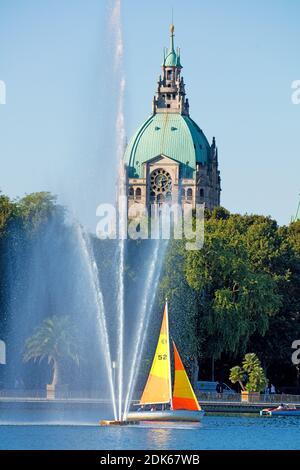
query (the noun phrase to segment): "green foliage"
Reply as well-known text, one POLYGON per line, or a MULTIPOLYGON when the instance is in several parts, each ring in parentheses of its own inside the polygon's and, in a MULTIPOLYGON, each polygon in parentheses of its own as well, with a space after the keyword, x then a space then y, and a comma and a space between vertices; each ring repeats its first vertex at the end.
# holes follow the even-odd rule
POLYGON ((70 316, 54 316, 44 320, 41 326, 38 327, 34 335, 27 339, 25 346, 24 358, 24 362, 42 360, 51 358, 55 358, 58 360, 62 358, 68 358, 75 362, 79 366, 79 346, 78 333, 72 321, 70 316))
POLYGON ((75 327, 70 316, 54 316, 44 320, 42 324, 38 327, 36 331, 31 337, 26 340, 25 349, 23 357, 24 362, 27 362, 31 360, 40 362, 47 359, 49 364, 53 362, 55 381, 55 386, 58 380, 58 369, 64 360, 68 359, 78 365, 80 360, 80 352, 79 333, 75 327))
POLYGON ((243 369, 239 366, 236 366, 232 368, 230 372, 230 378, 229 376, 230 381, 234 384, 239 383, 241 387, 242 390, 246 390, 245 389, 243 382, 244 378, 244 373, 243 369))
POLYGON ((210 212, 206 210, 205 225, 205 241, 203 249, 198 251, 185 251, 185 241, 173 241, 170 245, 161 286, 161 297, 167 295, 172 302, 172 309, 180 304, 180 310, 174 319, 182 324, 181 337, 187 336, 191 343, 185 347, 187 356, 191 354, 199 358, 220 358, 225 354, 229 357, 238 357, 250 349, 260 354, 266 369, 281 360, 282 366, 290 363, 292 341, 300 336, 300 222, 296 222, 287 227, 279 227, 275 221, 268 217, 253 215, 231 215, 225 208, 218 208, 210 212), (188 299, 193 299, 193 309, 189 303, 188 299), (188 319, 188 323, 181 322, 181 318, 188 319), (189 318, 190 315, 192 311, 192 322, 189 318))
POLYGON ((55 216, 56 220, 64 221, 65 209, 61 206, 57 204, 57 197, 48 192, 40 192, 27 195, 21 199, 12 202, 7 196, 0 194, 0 237, 5 235, 11 228, 12 224, 21 228, 28 234, 32 234, 37 231, 38 228, 45 223, 49 223, 55 216))
MULTIPOLYGON (((256 333, 262 336, 268 331, 270 319, 278 313, 281 303, 281 297, 278 291, 276 280, 270 273, 269 266, 265 266, 263 260, 270 259, 274 244, 278 244, 277 240, 269 246, 269 232, 276 232, 276 224, 268 218, 249 216, 231 216, 224 208, 217 208, 209 215, 205 224, 205 243, 203 249, 198 251, 185 251, 183 241, 172 243, 170 249, 172 253, 167 256, 173 261, 167 261, 165 277, 162 283, 162 291, 172 297, 178 286, 185 286, 183 296, 197 298, 195 319, 194 323, 199 326, 193 330, 193 343, 200 337, 200 342, 194 350, 202 349, 202 355, 218 358, 224 352, 235 354, 243 353, 251 337, 256 333), (253 240, 259 240, 261 252, 257 246, 252 250, 253 240)), ((186 317, 188 305, 184 300, 181 315, 186 317)))
POLYGON ((199 356, 201 352, 200 346, 201 342, 201 329, 197 324, 198 301, 199 301, 197 293, 190 288, 186 280, 182 270, 185 254, 185 250, 183 241, 170 241, 170 246, 165 259, 164 270, 164 274, 160 286, 160 302, 162 306, 167 296, 169 303, 170 327, 176 343, 182 354, 185 365, 189 368, 191 372, 194 372, 194 358, 199 356), (198 330, 198 337, 194 334, 198 330))
POLYGON ((44 223, 49 223, 54 216, 58 219, 63 220, 65 213, 65 209, 61 206, 57 205, 57 197, 47 192, 40 192, 27 195, 25 197, 18 201, 17 205, 19 212, 19 214, 25 227, 33 233, 44 223))
MULTIPOLYGON (((12 201, 6 196, 0 193, 0 268, 1 272, 0 281, 0 331, 4 338, 10 321, 8 310, 9 296, 9 284, 7 276, 14 271, 14 277, 16 285, 21 276, 20 270, 16 270, 16 253, 18 253, 18 261, 26 263, 25 259, 30 247, 33 247, 39 238, 47 229, 52 222, 57 226, 64 224, 65 212, 64 208, 57 204, 56 197, 47 192, 40 192, 27 195, 23 198, 12 201)), ((19 283, 18 288, 23 288, 19 283)))
POLYGON ((267 384, 267 380, 259 359, 255 353, 249 353, 245 355, 242 365, 242 367, 238 366, 233 367, 230 372, 230 381, 234 384, 238 382, 241 386, 242 390, 246 390, 249 392, 260 392, 264 390, 267 384))
MULTIPOLYGON (((273 219, 264 216, 231 214, 222 207, 205 212, 205 244, 201 251, 186 251, 185 240, 171 240, 164 265, 159 294, 161 305, 168 296, 170 308, 170 326, 185 362, 192 370, 196 361, 207 358, 238 357, 250 350, 258 354, 265 370, 273 367, 284 375, 291 362, 291 342, 300 337, 300 221, 294 222, 287 227, 279 227, 273 219)), ((56 197, 46 192, 38 192, 14 201, 0 193, 0 327, 3 335, 12 315, 6 307, 8 288, 5 273, 12 264, 12 249, 22 257, 21 262, 26 263, 26 250, 35 244, 43 230, 53 221, 58 223, 64 219, 64 209, 57 204, 56 197)), ((102 270, 109 273, 107 282, 111 282, 114 261, 110 241, 104 250, 99 250, 97 261, 102 270)), ((126 275, 139 290, 141 283, 135 263, 130 263, 126 268, 126 275)), ((140 241, 132 242, 129 249, 133 258, 140 241)), ((44 353, 34 359, 39 360, 44 353)))
POLYGON ((8 221, 14 216, 16 212, 16 208, 15 205, 7 196, 0 194, 0 236, 3 236, 8 224, 8 221))

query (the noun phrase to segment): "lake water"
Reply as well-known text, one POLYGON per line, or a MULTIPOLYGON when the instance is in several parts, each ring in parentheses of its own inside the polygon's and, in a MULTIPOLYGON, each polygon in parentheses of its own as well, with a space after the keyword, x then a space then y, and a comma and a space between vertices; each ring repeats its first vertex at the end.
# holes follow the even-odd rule
POLYGON ((60 449, 73 450, 77 449, 114 450, 136 449, 149 450, 194 450, 209 449, 213 450, 230 449, 280 449, 291 450, 300 449, 300 417, 290 417, 264 418, 257 416, 234 416, 206 415, 201 424, 193 424, 179 425, 162 423, 123 427, 101 427, 92 422, 60 423, 43 424, 35 422, 35 424, 16 422, 5 423, 0 425, 0 449, 60 449))

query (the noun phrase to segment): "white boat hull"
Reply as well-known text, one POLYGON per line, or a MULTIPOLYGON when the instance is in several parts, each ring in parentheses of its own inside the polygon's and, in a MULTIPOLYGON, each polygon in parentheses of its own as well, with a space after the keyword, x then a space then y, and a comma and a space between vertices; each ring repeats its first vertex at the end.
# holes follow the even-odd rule
POLYGON ((184 410, 167 410, 163 411, 149 411, 133 412, 129 412, 126 419, 128 421, 132 421, 136 422, 143 421, 161 421, 168 422, 166 421, 175 422, 200 422, 204 414, 203 410, 196 411, 184 410))
POLYGON ((283 410, 269 409, 264 409, 266 410, 262 410, 260 413, 261 416, 274 416, 272 417, 279 416, 299 416, 300 418, 300 409, 283 410))

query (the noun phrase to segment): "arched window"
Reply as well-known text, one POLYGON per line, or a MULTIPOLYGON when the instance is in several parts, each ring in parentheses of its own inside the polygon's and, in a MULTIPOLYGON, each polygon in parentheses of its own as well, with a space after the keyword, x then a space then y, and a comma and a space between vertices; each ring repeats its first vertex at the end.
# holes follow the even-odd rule
POLYGON ((172 203, 172 194, 169 190, 167 193, 166 191, 165 199, 166 197, 166 202, 170 203, 171 201, 172 203))
POLYGON ((129 189, 128 196, 129 194, 129 199, 133 199, 134 197, 134 191, 133 187, 130 187, 129 189))
POLYGON ((136 200, 141 200, 141 188, 137 188, 136 191, 135 195, 136 193, 136 200))
POLYGON ((157 199, 158 204, 162 204, 164 201, 164 195, 162 194, 158 194, 157 199))
POLYGON ((187 191, 187 200, 191 201, 193 196, 193 192, 191 188, 188 188, 187 191))
POLYGON ((186 192, 185 189, 182 189, 181 192, 181 199, 184 200, 185 200, 186 196, 186 192))
POLYGON ((204 189, 200 189, 200 198, 204 198, 204 189))
POLYGON ((167 73, 167 78, 168 80, 172 80, 172 70, 168 70, 167 73))

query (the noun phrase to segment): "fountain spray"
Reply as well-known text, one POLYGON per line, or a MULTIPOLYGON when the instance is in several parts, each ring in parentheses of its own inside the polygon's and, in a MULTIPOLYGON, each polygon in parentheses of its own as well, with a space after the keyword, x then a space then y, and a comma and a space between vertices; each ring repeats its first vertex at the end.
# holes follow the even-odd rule
POLYGON ((95 304, 97 308, 96 312, 97 330, 100 344, 103 348, 110 390, 111 393, 114 418, 117 419, 117 414, 116 399, 113 381, 112 363, 110 349, 107 325, 103 297, 99 281, 99 274, 97 265, 93 255, 88 236, 83 230, 81 226, 77 223, 77 235, 80 247, 83 254, 86 267, 93 290, 95 304))
POLYGON ((121 17, 121 0, 115 0, 111 16, 111 27, 114 38, 115 57, 114 64, 114 69, 118 82, 118 96, 116 126, 116 141, 117 161, 119 162, 118 199, 119 223, 119 246, 118 250, 119 254, 118 273, 118 296, 117 300, 118 304, 118 351, 117 355, 118 359, 118 372, 117 376, 118 388, 118 419, 122 421, 123 387, 124 340, 124 323, 125 319, 124 302, 124 281, 125 259, 125 243, 127 228, 126 177, 122 162, 125 145, 125 128, 124 107, 125 79, 123 65, 123 58, 124 52, 122 28, 121 17))
POLYGON ((137 377, 138 371, 140 367, 143 350, 145 345, 148 328, 155 300, 155 293, 157 289, 162 266, 162 261, 164 257, 168 242, 168 240, 156 240, 151 262, 148 271, 148 273, 144 287, 143 300, 140 318, 134 338, 134 346, 132 363, 130 371, 126 396, 125 401, 123 419, 126 420, 130 405, 137 377))

